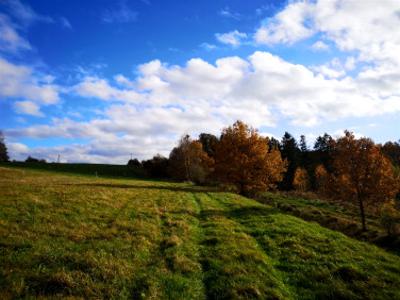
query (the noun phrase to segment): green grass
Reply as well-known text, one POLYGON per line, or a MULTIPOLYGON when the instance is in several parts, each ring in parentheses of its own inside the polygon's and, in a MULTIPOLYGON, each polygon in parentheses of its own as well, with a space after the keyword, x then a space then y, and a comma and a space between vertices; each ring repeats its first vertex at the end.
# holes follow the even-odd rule
POLYGON ((190 185, 154 181, 94 178, 12 168, 0 168, 0 299, 43 297, 48 298, 58 297, 132 299, 400 299, 400 258, 370 244, 352 239, 340 233, 280 212, 275 208, 234 194, 218 192, 190 185))
POLYGON ((325 227, 339 231, 351 237, 370 242, 385 248, 395 253, 400 255, 400 237, 388 237, 387 232, 382 226, 377 216, 371 213, 367 213, 366 220, 368 231, 362 231, 358 207, 349 204, 345 207, 337 203, 327 201, 313 198, 306 198, 286 193, 276 193, 266 192, 256 197, 259 202, 270 205, 285 213, 293 215, 309 221, 314 221, 325 227))
POLYGON ((22 162, 10 162, 6 163, 2 162, 0 166, 7 167, 25 168, 29 169, 40 170, 44 170, 54 172, 60 172, 94 176, 105 177, 136 177, 145 178, 146 176, 144 169, 136 167, 129 167, 126 165, 97 164, 79 163, 40 163, 34 162, 30 163, 22 162))

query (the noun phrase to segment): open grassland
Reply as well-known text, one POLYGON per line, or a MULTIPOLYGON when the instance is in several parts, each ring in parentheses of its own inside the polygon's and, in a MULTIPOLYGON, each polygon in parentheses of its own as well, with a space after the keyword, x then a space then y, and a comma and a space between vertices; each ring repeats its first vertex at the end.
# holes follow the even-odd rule
POLYGON ((17 298, 67 296, 79 298, 158 299, 400 299, 400 258, 370 244, 352 239, 340 233, 280 212, 275 208, 237 195, 210 190, 190 185, 136 180, 108 179, 50 173, 41 171, 0 168, 0 299, 17 298))

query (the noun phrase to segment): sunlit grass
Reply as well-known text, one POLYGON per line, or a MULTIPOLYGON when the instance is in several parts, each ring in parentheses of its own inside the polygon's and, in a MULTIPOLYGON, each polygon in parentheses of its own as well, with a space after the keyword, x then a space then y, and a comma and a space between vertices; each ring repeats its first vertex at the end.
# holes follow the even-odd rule
POLYGON ((400 261, 398 257, 372 245, 351 239, 339 233, 282 213, 276 209, 236 195, 212 191, 190 185, 136 180, 106 179, 84 176, 64 175, 40 171, 0 168, 0 299, 17 298, 67 296, 89 298, 146 299, 385 299, 400 299, 400 261))

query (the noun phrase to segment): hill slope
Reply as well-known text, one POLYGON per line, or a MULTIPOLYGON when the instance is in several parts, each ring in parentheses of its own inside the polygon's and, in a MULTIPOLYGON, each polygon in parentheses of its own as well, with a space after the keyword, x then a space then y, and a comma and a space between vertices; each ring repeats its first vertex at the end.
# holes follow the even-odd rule
POLYGON ((273 299, 400 299, 400 258, 374 246, 349 238, 339 233, 282 213, 272 207, 235 195, 182 184, 133 180, 103 179, 15 169, 0 168, 0 295, 1 299, 35 296, 73 296, 89 298, 224 299, 250 298, 273 299))

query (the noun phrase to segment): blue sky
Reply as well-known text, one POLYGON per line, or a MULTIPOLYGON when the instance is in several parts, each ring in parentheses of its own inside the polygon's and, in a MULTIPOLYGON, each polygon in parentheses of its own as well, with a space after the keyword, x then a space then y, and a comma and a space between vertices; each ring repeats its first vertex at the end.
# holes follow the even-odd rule
POLYGON ((63 161, 108 162, 125 163, 131 154, 142 159, 160 153, 166 155, 184 132, 195 136, 201 132, 218 133, 239 118, 259 129, 262 134, 281 137, 286 130, 298 137, 305 133, 311 146, 315 137, 325 132, 338 136, 346 127, 361 136, 369 136, 378 142, 400 139, 400 94, 398 87, 400 76, 400 32, 400 4, 396 1, 379 2, 350 0, 285 1, 181 1, 130 0, 66 1, 58 0, 38 1, 6 0, 0 2, 0 128, 5 134, 12 159, 24 159, 29 154, 52 161, 60 154, 63 161))

